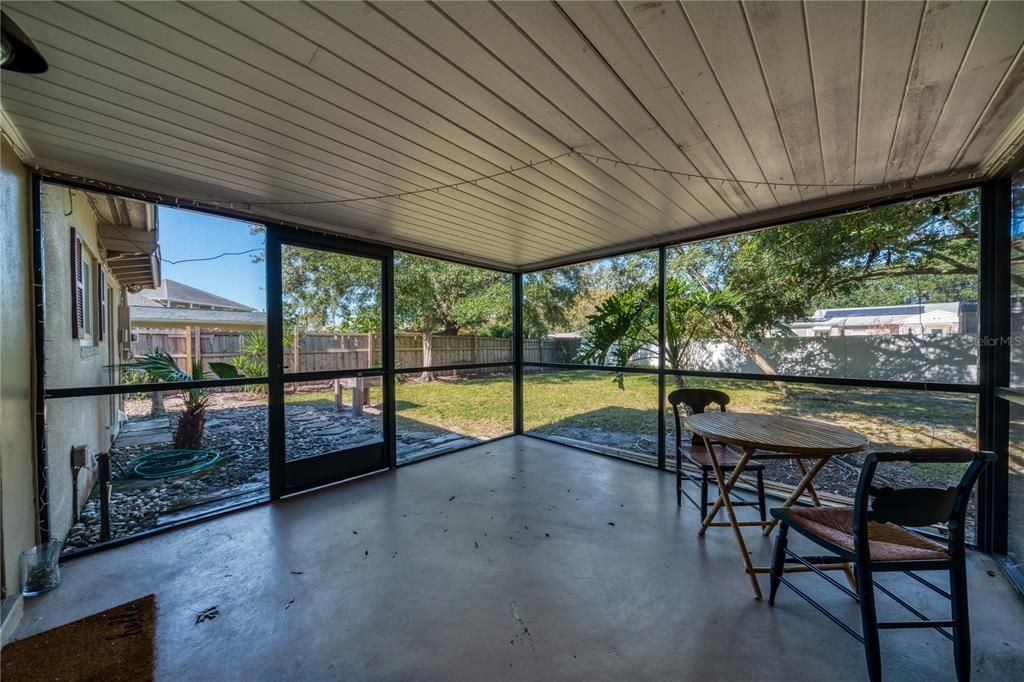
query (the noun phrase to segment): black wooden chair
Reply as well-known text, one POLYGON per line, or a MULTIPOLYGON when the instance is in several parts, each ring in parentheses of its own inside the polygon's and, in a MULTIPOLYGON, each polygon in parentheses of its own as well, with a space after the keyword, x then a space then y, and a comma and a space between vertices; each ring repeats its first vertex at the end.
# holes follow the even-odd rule
MULTIPOLYGON (((731 399, 725 392, 711 389, 676 389, 667 396, 672 407, 675 421, 675 447, 676 461, 677 505, 681 506, 682 495, 698 506, 702 520, 712 503, 708 501, 709 482, 714 470, 710 453, 704 439, 692 433, 687 445, 682 444, 682 423, 681 406, 691 414, 701 414, 714 403, 723 413, 731 399), (700 505, 683 490, 683 479, 698 483, 683 467, 683 456, 701 472, 700 482, 700 505)), ((761 520, 765 522, 767 513, 763 480, 763 464, 759 462, 748 462, 746 472, 756 472, 758 502, 737 499, 732 506, 758 506, 761 520)), ((723 473, 730 473, 739 462, 740 454, 721 444, 711 443, 723 473)))
POLYGON ((953 642, 957 678, 962 682, 969 680, 971 669, 964 523, 971 492, 985 466, 996 459, 995 453, 950 448, 942 449, 916 449, 891 453, 870 453, 865 458, 853 507, 816 507, 772 509, 771 514, 781 521, 772 563, 769 603, 773 605, 781 582, 864 644, 869 676, 873 682, 881 679, 879 629, 932 627, 953 642), (872 484, 878 464, 888 462, 968 464, 958 486, 945 488, 878 488, 872 484), (860 635, 783 576, 785 563, 797 563, 819 575, 860 603, 862 626, 860 635), (873 579, 875 573, 901 571, 951 601, 952 614, 949 620, 929 620, 919 611, 873 579), (892 598, 920 620, 878 622, 875 605, 875 588, 892 598), (834 556, 802 557, 787 548, 787 534, 790 528, 834 554, 834 556), (857 587, 855 592, 827 575, 818 564, 854 563, 857 587), (948 524, 948 542, 942 545, 908 529, 930 526, 939 523, 948 524), (915 571, 949 571, 949 593, 919 576, 915 571))

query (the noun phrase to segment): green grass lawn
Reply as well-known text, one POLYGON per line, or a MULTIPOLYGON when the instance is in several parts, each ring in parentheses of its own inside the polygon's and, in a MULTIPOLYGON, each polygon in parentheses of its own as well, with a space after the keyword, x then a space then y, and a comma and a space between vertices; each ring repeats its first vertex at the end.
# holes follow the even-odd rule
MULTIPOLYGON (((792 395, 788 400, 772 383, 758 381, 690 379, 690 387, 715 387, 728 393, 732 399, 729 410, 798 416, 839 425, 859 432, 871 441, 873 449, 912 447, 976 446, 975 403, 974 395, 913 391, 850 388, 807 384, 790 384, 792 395)), ((574 371, 527 374, 524 380, 524 427, 529 431, 602 443, 603 434, 626 434, 653 440, 657 433, 657 376, 626 374, 621 389, 610 372, 574 371)), ((447 431, 480 437, 494 437, 512 431, 512 384, 509 376, 473 378, 443 378, 430 382, 407 381, 396 386, 398 432, 431 430, 447 431)), ((286 403, 333 402, 333 393, 287 394, 286 403)), ((949 477, 944 467, 934 471, 920 470, 921 476, 941 481, 949 477)), ((382 389, 371 388, 371 400, 379 405, 382 389)), ((668 434, 673 428, 670 409, 666 414, 668 434)))
MULTIPOLYGON (((973 395, 910 391, 848 388, 806 384, 790 385, 792 396, 787 399, 773 384, 757 381, 690 379, 689 387, 719 388, 731 396, 730 410, 797 416, 833 423, 858 431, 878 446, 973 446, 975 439, 975 399, 973 395)), ((567 421, 612 430, 656 433, 657 420, 657 377, 641 375, 625 375, 622 390, 614 382, 610 373, 581 372, 528 375, 524 383, 525 417, 527 429, 543 429, 567 421)))
MULTIPOLYGON (((715 387, 728 393, 732 399, 729 410, 798 416, 837 424, 862 433, 877 447, 975 446, 975 400, 974 395, 877 389, 861 389, 805 384, 790 385, 793 396, 785 399, 775 385, 761 381, 690 379, 690 387, 715 387)), ((657 377, 645 375, 626 375, 621 390, 608 372, 580 372, 528 373, 524 380, 524 425, 527 430, 548 430, 568 425, 602 430, 654 435, 657 431, 657 377)), ((413 421, 459 432, 494 435, 511 431, 512 387, 509 376, 399 383, 396 393, 399 421, 413 421)), ((330 392, 286 394, 287 404, 333 403, 330 392)), ((371 388, 371 401, 380 404, 381 388, 371 388)))
MULTIPOLYGON (((430 382, 407 381, 396 386, 396 426, 399 432, 415 430, 449 431, 479 437, 496 437, 512 431, 512 384, 510 376, 470 379, 441 378, 430 382)), ((330 406, 335 402, 332 391, 320 391, 285 395, 285 404, 308 405, 318 404, 330 406)), ((379 406, 383 399, 381 387, 370 387, 370 404, 379 406)), ((346 390, 344 397, 345 404, 350 404, 351 392, 346 390)))
MULTIPOLYGON (((690 378, 688 386, 721 389, 731 396, 728 410, 802 417, 847 427, 867 437, 873 450, 892 450, 910 447, 976 447, 976 401, 973 395, 900 390, 866 389, 808 384, 790 384, 791 397, 786 398, 774 384, 761 381, 690 378)), ((657 439, 657 377, 625 374, 621 390, 608 372, 562 372, 528 375, 524 382, 524 427, 539 434, 561 436, 619 448, 652 450, 657 439)), ((957 482, 964 469, 959 465, 899 465, 901 469, 919 481, 948 484, 957 482)), ((670 408, 666 406, 666 431, 671 438, 674 426, 670 408)), ((673 382, 666 387, 669 392, 676 387, 673 382)))
POLYGON ((806 384, 789 384, 793 395, 787 400, 773 384, 750 381, 701 380, 690 383, 694 386, 715 387, 728 392, 732 400, 729 406, 732 410, 796 416, 832 423, 862 433, 875 447, 936 447, 957 446, 974 447, 976 443, 976 400, 974 395, 902 390, 872 389, 806 384))
POLYGON ((575 428, 588 428, 617 432, 628 432, 657 437, 658 377, 647 375, 626 375, 621 389, 614 379, 614 374, 609 372, 558 372, 554 373, 528 373, 524 379, 524 429, 551 432, 570 425, 575 428))
POLYGON ((396 420, 399 433, 405 430, 422 430, 425 426, 477 437, 494 437, 509 433, 513 430, 512 406, 513 402, 513 389, 511 375, 471 379, 458 378, 454 379, 441 378, 430 382, 411 382, 399 383, 396 388, 396 420))

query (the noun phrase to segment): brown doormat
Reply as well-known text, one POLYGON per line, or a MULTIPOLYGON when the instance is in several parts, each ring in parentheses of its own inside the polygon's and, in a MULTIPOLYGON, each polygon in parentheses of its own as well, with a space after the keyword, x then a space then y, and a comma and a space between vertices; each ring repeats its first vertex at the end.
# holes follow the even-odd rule
POLYGON ((155 652, 155 596, 150 595, 5 646, 0 654, 0 672, 3 679, 20 682, 83 681, 101 680, 105 682, 122 681, 142 682, 154 680, 155 652))

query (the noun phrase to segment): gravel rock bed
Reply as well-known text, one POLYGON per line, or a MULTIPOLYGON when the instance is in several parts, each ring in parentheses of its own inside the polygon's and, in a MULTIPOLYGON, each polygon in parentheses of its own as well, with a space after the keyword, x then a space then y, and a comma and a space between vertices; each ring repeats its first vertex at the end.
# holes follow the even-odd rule
MULTIPOLYGON (((265 397, 246 393, 215 393, 208 408, 203 448, 218 452, 222 458, 213 465, 192 474, 151 480, 131 476, 130 462, 140 455, 170 449, 172 436, 181 410, 180 398, 168 396, 165 401, 169 425, 164 443, 115 447, 110 450, 113 485, 111 500, 111 537, 129 536, 159 526, 160 516, 230 498, 266 493, 268 486, 267 413, 265 397)), ((286 457, 292 460, 378 441, 382 438, 382 420, 380 410, 369 406, 358 417, 348 408, 338 411, 330 400, 286 403, 286 457)), ((639 455, 632 458, 649 463, 656 455, 656 438, 564 423, 539 430, 537 434, 579 441, 639 455)), ((472 441, 446 430, 418 422, 402 423, 398 436, 398 455, 401 463, 472 441)), ((862 459, 855 455, 834 458, 815 478, 815 487, 819 491, 851 499, 855 493, 862 459)), ((898 486, 953 484, 949 471, 890 465, 879 469, 878 482, 898 486)), ((100 525, 98 485, 67 536, 66 549, 85 547, 99 541, 100 525)), ((765 479, 794 486, 802 476, 793 460, 766 461, 765 479)), ((151 403, 147 400, 126 400, 123 408, 130 421, 149 418, 151 403)), ((968 517, 969 538, 974 528, 973 510, 968 517)))
POLYGON ((382 414, 377 410, 366 406, 362 416, 353 416, 347 409, 339 412, 333 406, 309 405, 285 405, 285 427, 286 457, 289 461, 361 445, 383 442, 382 414))
MULTIPOLYGON (((153 444, 115 447, 110 450, 112 477, 111 510, 111 538, 133 535, 160 526, 160 516, 229 498, 253 495, 268 491, 267 413, 265 397, 243 393, 219 393, 214 395, 208 408, 203 448, 220 453, 221 459, 211 466, 191 474, 151 480, 132 476, 130 462, 141 455, 170 449, 181 406, 179 397, 166 397, 165 404, 170 424, 165 441, 153 444)), ((331 401, 286 404, 286 454, 290 460, 380 441, 382 421, 380 411, 368 406, 360 416, 353 415, 350 409, 336 410, 331 401)), ((64 550, 85 547, 100 541, 99 491, 97 485, 80 514, 80 520, 68 533, 64 550)), ((426 448, 449 432, 424 425, 419 430, 405 431, 399 435, 399 448, 405 459, 414 458, 417 450, 426 448)), ((131 421, 150 418, 150 401, 146 400, 126 400, 123 409, 131 421)))

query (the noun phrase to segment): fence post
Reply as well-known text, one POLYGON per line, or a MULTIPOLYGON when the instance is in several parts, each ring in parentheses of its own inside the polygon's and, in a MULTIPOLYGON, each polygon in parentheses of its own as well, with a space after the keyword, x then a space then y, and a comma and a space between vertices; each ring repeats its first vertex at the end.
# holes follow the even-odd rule
POLYGON ((186 359, 185 357, 186 364, 185 371, 191 374, 191 370, 193 358, 193 350, 192 327, 189 325, 185 327, 185 351, 186 359))
POLYGON ((352 408, 353 416, 362 416, 365 396, 364 389, 365 383, 363 378, 357 378, 353 380, 352 391, 352 408))
MULTIPOLYGON (((201 363, 203 358, 201 345, 202 337, 201 327, 195 327, 195 335, 194 354, 195 360, 201 363)), ((187 371, 191 374, 191 362, 187 371)))
MULTIPOLYGON (((296 373, 301 371, 300 364, 300 340, 301 332, 299 327, 295 326, 293 329, 292 342, 292 363, 291 372, 296 373)), ((298 384, 293 382, 291 385, 291 393, 298 393, 298 384)))

